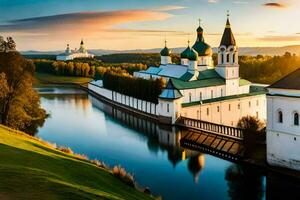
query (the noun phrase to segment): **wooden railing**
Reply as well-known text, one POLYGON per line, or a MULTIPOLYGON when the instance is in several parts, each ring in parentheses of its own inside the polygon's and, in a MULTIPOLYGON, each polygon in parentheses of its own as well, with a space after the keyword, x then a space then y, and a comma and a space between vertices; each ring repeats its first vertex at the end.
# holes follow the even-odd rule
POLYGON ((176 122, 177 123, 175 124, 180 126, 204 131, 219 135, 228 137, 239 140, 243 140, 244 136, 243 130, 238 128, 228 126, 212 123, 184 117, 180 117, 176 122))

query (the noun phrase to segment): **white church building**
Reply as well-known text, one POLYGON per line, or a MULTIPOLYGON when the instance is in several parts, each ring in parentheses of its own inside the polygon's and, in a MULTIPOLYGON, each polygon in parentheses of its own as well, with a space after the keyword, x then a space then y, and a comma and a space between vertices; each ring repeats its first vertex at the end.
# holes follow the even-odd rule
POLYGON ((277 166, 285 167, 297 170, 300 170, 300 123, 299 119, 300 111, 300 68, 297 70, 268 87, 267 104, 267 113, 268 117, 267 130, 267 160, 269 164, 277 166))
POLYGON ((78 50, 77 49, 73 50, 71 50, 69 44, 67 44, 67 47, 64 53, 57 55, 56 60, 63 61, 73 60, 77 58, 92 58, 95 56, 92 54, 88 53, 88 52, 85 47, 84 44, 83 40, 81 40, 80 46, 78 50))
POLYGON ((154 78, 163 78, 168 82, 166 88, 159 97, 159 104, 157 105, 160 117, 164 121, 170 121, 173 123, 181 116, 229 126, 236 126, 238 122, 242 117, 247 115, 254 116, 264 121, 266 120, 266 97, 264 89, 253 85, 248 81, 239 77, 238 48, 233 34, 231 28, 230 22, 228 17, 223 35, 218 50, 218 64, 214 66, 212 56, 213 52, 211 47, 205 42, 201 25, 197 30, 197 38, 193 46, 189 45, 181 54, 181 64, 173 64, 171 58, 171 53, 166 44, 161 53, 161 65, 158 67, 150 67, 144 71, 135 72, 133 76, 147 79, 154 78))

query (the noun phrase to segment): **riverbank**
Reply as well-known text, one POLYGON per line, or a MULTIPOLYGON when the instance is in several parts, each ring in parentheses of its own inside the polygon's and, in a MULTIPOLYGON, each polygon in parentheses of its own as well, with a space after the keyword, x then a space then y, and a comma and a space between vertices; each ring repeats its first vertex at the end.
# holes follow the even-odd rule
POLYGON ((62 76, 52 75, 54 74, 40 73, 37 72, 36 71, 35 76, 34 86, 44 86, 50 84, 73 84, 86 85, 92 80, 91 78, 83 77, 78 77, 62 76))
POLYGON ((0 199, 67 199, 153 199, 149 196, 144 194, 133 188, 128 186, 113 176, 111 172, 103 168, 98 167, 89 161, 70 154, 64 153, 55 149, 50 145, 36 138, 29 136, 24 133, 10 129, 4 126, 0 125, 0 177, 1 181, 0 186, 0 199))

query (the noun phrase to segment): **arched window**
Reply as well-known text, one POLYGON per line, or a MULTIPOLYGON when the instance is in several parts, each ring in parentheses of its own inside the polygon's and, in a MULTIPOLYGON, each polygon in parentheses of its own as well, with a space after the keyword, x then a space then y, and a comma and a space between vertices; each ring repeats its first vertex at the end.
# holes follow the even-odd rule
POLYGON ((295 126, 299 126, 299 114, 298 113, 294 113, 294 124, 295 126))
POLYGON ((227 54, 227 63, 231 62, 230 61, 230 56, 231 55, 227 54))
POLYGON ((235 63, 235 54, 233 54, 233 63, 235 63))
POLYGON ((283 123, 283 115, 282 111, 279 111, 278 114, 278 121, 279 123, 283 123))
POLYGON ((221 53, 221 64, 225 63, 224 60, 224 55, 225 54, 221 53))

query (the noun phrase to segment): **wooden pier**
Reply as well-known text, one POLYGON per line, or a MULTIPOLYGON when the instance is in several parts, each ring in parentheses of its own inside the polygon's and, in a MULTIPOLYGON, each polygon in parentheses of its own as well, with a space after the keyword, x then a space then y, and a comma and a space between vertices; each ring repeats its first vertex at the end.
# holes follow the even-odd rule
POLYGON ((237 161, 243 157, 244 148, 243 141, 244 135, 243 130, 238 128, 207 122, 189 118, 183 117, 177 120, 176 125, 181 127, 186 128, 180 142, 182 147, 187 148, 192 150, 196 150, 208 153, 228 160, 237 161))
POLYGON ((224 159, 233 161, 237 161, 243 157, 243 154, 244 150, 242 141, 209 133, 204 132, 200 131, 201 132, 195 131, 188 131, 188 130, 181 136, 183 136, 180 141, 181 147, 193 150, 204 152, 224 159))

